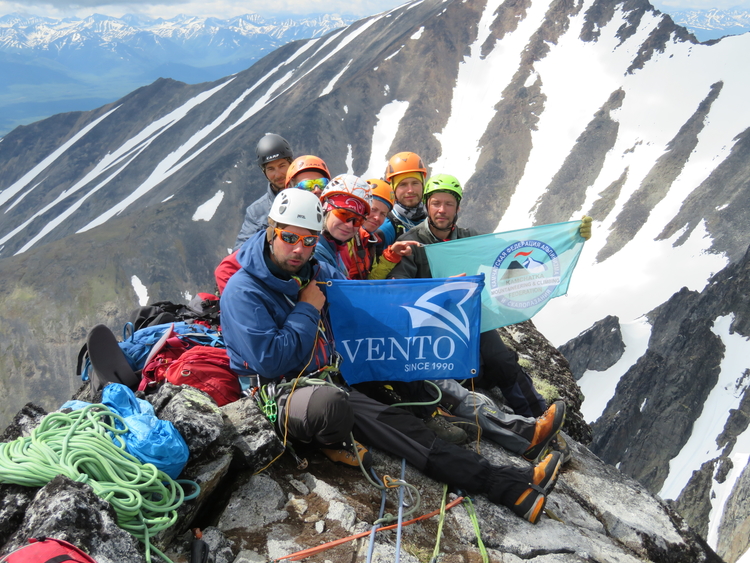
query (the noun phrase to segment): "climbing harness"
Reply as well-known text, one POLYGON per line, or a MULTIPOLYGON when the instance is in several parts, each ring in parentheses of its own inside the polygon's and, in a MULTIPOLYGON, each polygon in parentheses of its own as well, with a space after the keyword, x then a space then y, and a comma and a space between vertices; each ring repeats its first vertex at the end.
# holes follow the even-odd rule
POLYGON ((88 484, 98 496, 110 503, 116 513, 118 526, 130 533, 145 545, 147 563, 151 561, 152 551, 166 562, 172 562, 149 541, 157 533, 172 526, 177 520, 177 509, 184 501, 194 499, 200 492, 199 484, 188 480, 174 480, 151 464, 144 464, 126 451, 122 435, 129 431, 123 418, 102 404, 93 404, 69 413, 56 412, 47 415, 29 437, 22 437, 7 443, 0 443, 0 483, 14 484, 31 487, 42 487, 60 474, 75 481, 88 484), (194 492, 186 497, 181 484, 194 487, 194 492))

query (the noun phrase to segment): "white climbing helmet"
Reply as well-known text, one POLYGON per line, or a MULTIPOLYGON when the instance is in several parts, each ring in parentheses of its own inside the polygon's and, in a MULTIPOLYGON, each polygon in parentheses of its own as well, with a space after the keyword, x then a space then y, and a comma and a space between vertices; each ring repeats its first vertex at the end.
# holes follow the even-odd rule
POLYGON ((372 188, 367 181, 357 176, 349 174, 343 174, 332 178, 319 197, 325 206, 327 211, 329 207, 350 209, 364 216, 369 215, 372 199, 372 188))
POLYGON ((312 231, 321 232, 323 224, 323 210, 319 199, 311 192, 294 189, 287 189, 279 192, 273 202, 268 217, 277 224, 282 224, 304 228, 312 231))

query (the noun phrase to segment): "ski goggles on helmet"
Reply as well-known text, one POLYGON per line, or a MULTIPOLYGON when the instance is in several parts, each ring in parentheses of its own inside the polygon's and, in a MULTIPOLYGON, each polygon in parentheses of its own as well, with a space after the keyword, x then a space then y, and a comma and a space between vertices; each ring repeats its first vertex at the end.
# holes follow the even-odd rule
POLYGON ((278 228, 274 228, 276 235, 284 242, 290 245, 296 245, 301 239, 304 247, 311 247, 315 246, 318 240, 318 235, 300 235, 296 233, 278 228))
POLYGON ((348 223, 352 223, 354 227, 361 227, 365 220, 365 217, 351 210, 343 208, 337 207, 331 205, 331 211, 333 215, 343 222, 348 223))
POLYGON ((310 179, 302 180, 295 185, 294 188, 302 189, 308 191, 313 191, 317 188, 321 190, 327 186, 330 181, 326 178, 319 178, 317 179, 310 179))

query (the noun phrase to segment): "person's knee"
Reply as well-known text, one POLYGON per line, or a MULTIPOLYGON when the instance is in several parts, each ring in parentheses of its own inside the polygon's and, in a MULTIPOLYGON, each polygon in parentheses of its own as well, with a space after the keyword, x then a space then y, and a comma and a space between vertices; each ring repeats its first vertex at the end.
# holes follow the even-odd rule
POLYGON ((310 432, 316 441, 324 445, 332 444, 348 440, 354 423, 354 414, 346 393, 341 389, 329 386, 316 387, 310 398, 307 408, 307 422, 310 432))

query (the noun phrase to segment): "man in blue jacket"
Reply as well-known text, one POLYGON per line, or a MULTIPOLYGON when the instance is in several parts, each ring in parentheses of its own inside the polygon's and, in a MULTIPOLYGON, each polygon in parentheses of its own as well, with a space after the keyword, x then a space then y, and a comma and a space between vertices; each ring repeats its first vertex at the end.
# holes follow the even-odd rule
MULTIPOLYGON (((284 190, 277 195, 271 207, 268 230, 252 236, 236 256, 242 268, 231 277, 221 297, 222 327, 232 368, 242 375, 256 375, 279 391, 274 394, 278 409, 277 425, 280 434, 302 442, 318 444, 331 459, 354 465, 358 463, 356 456, 344 457, 351 432, 357 440, 372 444, 406 460, 432 478, 471 493, 483 493, 492 501, 506 506, 523 518, 535 524, 541 517, 548 493, 555 484, 561 461, 559 452, 552 453, 535 467, 495 466, 480 455, 441 440, 416 417, 406 411, 379 403, 342 383, 309 385, 299 383, 298 377, 313 374, 326 367, 336 367, 336 357, 321 285, 329 279, 344 279, 341 274, 326 264, 319 264, 312 255, 322 225, 323 213, 318 197, 304 190, 284 190)), ((358 456, 365 466, 367 454, 358 456)))

